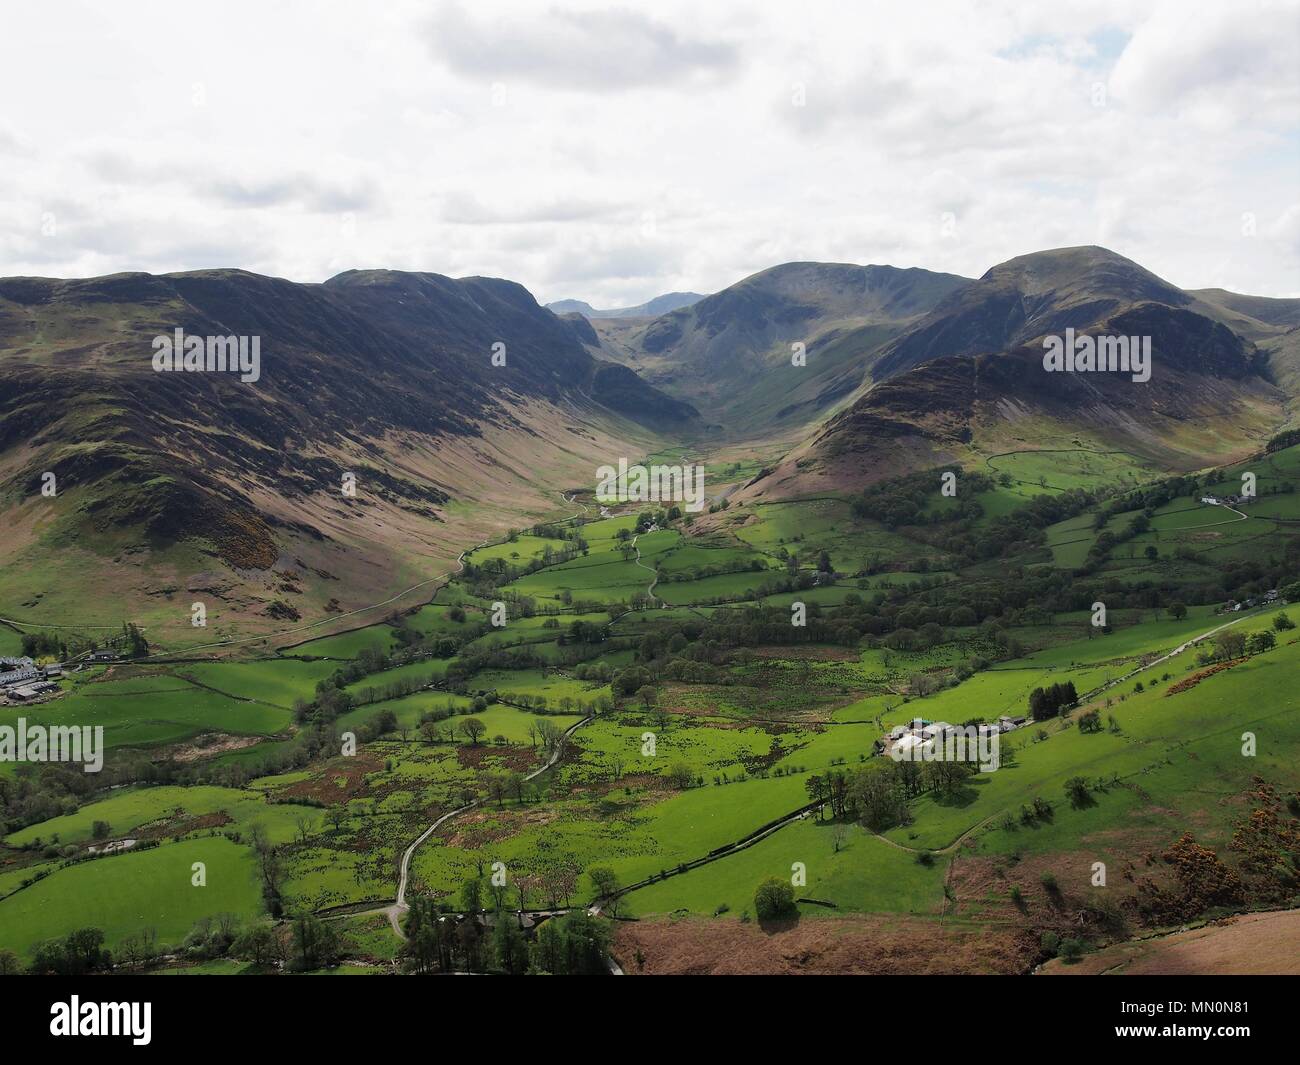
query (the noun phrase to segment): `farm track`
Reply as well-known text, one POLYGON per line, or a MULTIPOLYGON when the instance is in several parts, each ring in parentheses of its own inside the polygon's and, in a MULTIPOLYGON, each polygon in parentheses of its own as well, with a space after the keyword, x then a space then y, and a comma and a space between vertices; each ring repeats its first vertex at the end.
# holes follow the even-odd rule
MULTIPOLYGON (((410 909, 406 901, 410 863, 416 851, 439 827, 466 812, 482 805, 484 800, 475 800, 440 816, 403 852, 399 873, 399 886, 394 904, 380 911, 363 911, 368 912, 385 912, 394 931, 400 938, 406 939, 400 925, 400 917, 410 909)), ((525 776, 524 781, 530 781, 554 767, 564 752, 569 737, 580 728, 591 721, 592 717, 588 715, 565 730, 562 739, 545 764, 525 776)))
POLYGON ((1231 524, 1235 524, 1239 521, 1248 519, 1248 515, 1225 504, 1218 504, 1227 510, 1239 516, 1237 518, 1219 522, 1215 522, 1181 528, 1176 530, 1167 530, 1171 532, 1182 532, 1191 531, 1199 529, 1210 528, 1231 524))
POLYGON ((1185 641, 1173 650, 1146 664, 1120 677, 1113 679, 1081 696, 1080 702, 1094 698, 1103 692, 1169 660, 1218 633, 1255 615, 1252 613, 1241 616, 1185 641))
POLYGON ((653 579, 647 587, 647 596, 654 601, 667 601, 658 599, 654 594, 654 589, 659 580, 659 575, 657 571, 647 566, 642 563, 640 550, 637 544, 640 533, 633 538, 632 545, 635 549, 635 565, 649 572, 653 575, 653 579))

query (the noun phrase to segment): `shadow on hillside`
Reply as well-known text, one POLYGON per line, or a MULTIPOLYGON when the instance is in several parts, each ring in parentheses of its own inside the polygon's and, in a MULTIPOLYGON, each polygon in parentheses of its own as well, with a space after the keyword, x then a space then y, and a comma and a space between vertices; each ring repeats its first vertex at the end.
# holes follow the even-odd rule
POLYGON ((978 798, 979 793, 976 787, 969 783, 962 785, 941 794, 936 794, 933 800, 936 805, 948 808, 963 808, 974 802, 978 798))
POLYGON ((791 930, 798 926, 801 916, 797 911, 795 913, 778 917, 765 919, 757 919, 757 924, 764 933, 771 935, 791 930))

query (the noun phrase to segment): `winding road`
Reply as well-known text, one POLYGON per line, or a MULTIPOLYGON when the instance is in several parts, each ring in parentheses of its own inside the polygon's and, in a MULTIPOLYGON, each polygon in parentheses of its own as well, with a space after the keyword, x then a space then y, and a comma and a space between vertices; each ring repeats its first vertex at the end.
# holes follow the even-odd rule
MULTIPOLYGON (((482 800, 475 800, 442 815, 429 825, 424 831, 403 853, 400 867, 398 890, 394 904, 384 909, 395 933, 405 940, 400 924, 400 917, 410 909, 406 900, 410 863, 417 849, 443 824, 468 811, 482 805, 482 800)), ((578 729, 591 721, 592 717, 588 715, 565 730, 550 757, 543 765, 525 776, 524 781, 531 781, 553 767, 564 752, 569 737, 578 729)))

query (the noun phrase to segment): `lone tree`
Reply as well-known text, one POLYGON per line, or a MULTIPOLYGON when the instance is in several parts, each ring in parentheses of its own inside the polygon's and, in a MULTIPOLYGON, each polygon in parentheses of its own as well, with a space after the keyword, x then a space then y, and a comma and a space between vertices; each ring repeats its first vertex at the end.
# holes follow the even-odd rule
POLYGON ((1216 657, 1226 661, 1242 657, 1245 651, 1246 643, 1246 638, 1243 633, 1232 630, 1224 630, 1215 635, 1214 642, 1216 657))
POLYGON ((458 725, 461 732, 468 737, 472 745, 477 745, 481 736, 486 732, 486 727, 482 721, 475 717, 468 717, 458 725))
POLYGON ((793 887, 788 881, 775 877, 769 877, 760 883, 755 893, 754 900, 756 914, 760 920, 770 920, 789 915, 796 911, 793 887))
POLYGON ((620 883, 616 873, 611 868, 604 866, 594 866, 588 870, 588 875, 596 889, 603 908, 616 917, 620 903, 618 895, 620 883))
POLYGON ((1064 785, 1064 791, 1072 806, 1076 808, 1084 808, 1094 804, 1085 778, 1078 776, 1068 778, 1064 785))

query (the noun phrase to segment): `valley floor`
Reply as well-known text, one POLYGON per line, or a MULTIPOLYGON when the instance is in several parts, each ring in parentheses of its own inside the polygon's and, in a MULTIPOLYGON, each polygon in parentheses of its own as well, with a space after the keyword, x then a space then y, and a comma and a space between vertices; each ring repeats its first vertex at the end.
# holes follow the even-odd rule
MULTIPOLYGON (((1257 925, 1294 945, 1295 923, 1279 915, 1240 917, 1233 933, 1125 942, 1202 913, 1284 903, 1295 886, 1258 854, 1294 855, 1300 649, 1281 601, 1261 599, 1242 610, 1141 600, 1147 576, 1200 580, 1284 548, 1283 500, 1266 500, 1230 526, 1189 520, 1185 498, 1162 505, 1087 578, 1111 604, 1104 632, 1086 609, 1048 609, 1025 601, 1032 589, 1071 581, 1080 541, 1092 546, 1127 513, 1085 513, 1047 526, 1044 543, 1009 565, 964 562, 931 527, 889 527, 830 499, 805 508, 721 506, 695 523, 630 509, 602 517, 580 497, 579 511, 466 552, 461 571, 422 607, 385 622, 245 660, 155 660, 95 667, 64 679, 60 696, 21 710, 32 723, 104 726, 113 791, 77 796, 8 763, 0 777, 14 824, 0 848, 0 948, 25 965, 44 944, 85 926, 100 929, 120 965, 166 953, 206 964, 242 948, 212 945, 216 927, 267 928, 270 905, 283 936, 314 914, 339 937, 338 957, 385 972, 402 960, 408 919, 427 904, 456 919, 483 910, 544 916, 588 909, 610 917, 611 952, 624 972, 1027 972, 1056 953, 1082 955, 1067 971, 1128 971, 1151 965, 1232 965, 1257 925), (1001 735, 1001 768, 945 778, 923 766, 888 818, 868 814, 875 778, 896 763, 876 753, 887 735, 917 719, 956 724, 1021 719, 1001 735), (1070 685, 1075 698, 1063 711, 1024 721, 1035 692, 1070 685), (783 915, 762 915, 755 890, 770 878, 795 888, 783 915), (791 630, 801 604, 811 628, 791 630)), ((984 490, 982 524, 1017 511, 1024 487, 1015 483, 984 490)))

